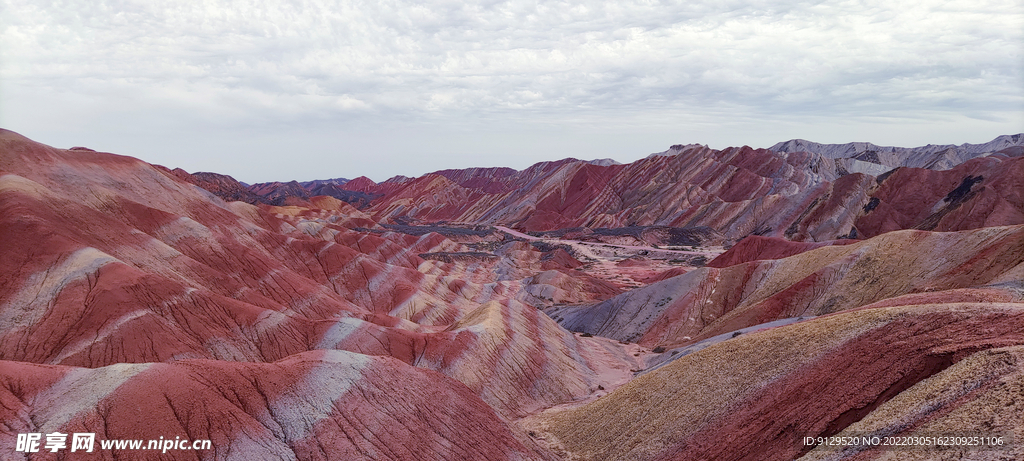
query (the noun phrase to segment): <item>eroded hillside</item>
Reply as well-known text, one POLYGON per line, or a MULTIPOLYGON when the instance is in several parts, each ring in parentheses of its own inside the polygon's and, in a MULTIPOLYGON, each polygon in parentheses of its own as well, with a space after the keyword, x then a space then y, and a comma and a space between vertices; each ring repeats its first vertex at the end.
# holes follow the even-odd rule
MULTIPOLYGON (((803 438, 866 433, 892 435, 983 432, 1024 440, 1021 348, 1024 340, 1024 223, 1021 219, 1021 156, 1010 151, 972 158, 946 169, 901 168, 879 177, 835 170, 844 163, 818 154, 689 146, 628 165, 570 160, 540 164, 521 172, 508 169, 451 170, 378 184, 363 178, 291 184, 308 192, 305 197, 256 193, 224 175, 193 175, 113 154, 51 148, 5 130, 0 135, 0 445, 4 459, 60 459, 60 454, 17 451, 21 434, 89 432, 101 440, 175 438, 212 441, 211 450, 167 452, 170 459, 871 459, 897 456, 891 451, 872 448, 838 451, 802 444, 803 438), (350 191, 356 203, 309 193, 307 187, 350 191)), ((898 454, 924 458, 1014 459, 1024 457, 1024 444, 991 449, 916 449, 898 454)), ((142 459, 144 452, 98 450, 96 459, 142 459)))

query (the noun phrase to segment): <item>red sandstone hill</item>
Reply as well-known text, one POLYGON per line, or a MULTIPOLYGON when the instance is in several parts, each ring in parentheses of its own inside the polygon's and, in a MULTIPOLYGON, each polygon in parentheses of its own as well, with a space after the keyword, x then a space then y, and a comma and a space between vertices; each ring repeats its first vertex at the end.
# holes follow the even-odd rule
POLYGON ((856 243, 857 240, 847 239, 819 242, 794 242, 779 238, 753 235, 745 238, 719 256, 707 263, 706 267, 723 268, 751 261, 781 259, 825 246, 834 245, 844 245, 856 243))
MULTIPOLYGON (((248 363, 197 359, 160 363, 120 363, 94 369, 0 361, 0 415, 7 429, 0 432, 0 444, 9 456, 16 445, 15 434, 36 432, 95 433, 97 440, 123 439, 148 440, 160 436, 190 440, 211 440, 211 449, 202 452, 174 450, 154 456, 161 459, 285 459, 322 460, 353 459, 439 460, 458 459, 514 460, 551 458, 512 428, 465 385, 434 372, 409 366, 395 359, 336 351, 304 352, 273 363, 248 363)), ((152 452, 99 450, 98 442, 94 449, 107 458, 115 451, 119 458, 152 459, 152 452)), ((46 459, 50 453, 38 453, 32 459, 46 459)))
MULTIPOLYGON (((195 173, 191 178, 178 174, 184 179, 208 190, 225 200, 232 201, 240 200, 251 204, 262 203, 274 205, 308 205, 307 201, 310 197, 319 196, 329 196, 346 202, 357 208, 364 208, 380 194, 371 194, 354 190, 341 189, 349 180, 340 178, 302 182, 292 181, 286 183, 276 182, 254 184, 250 186, 245 186, 235 181, 229 189, 218 183, 210 184, 209 173, 195 173), (244 189, 246 192, 233 192, 238 188, 244 189), (235 198, 239 196, 244 198, 235 198)), ((361 180, 357 180, 349 187, 358 188, 361 180)), ((223 178, 218 178, 219 182, 223 182, 223 178)))
MULTIPOLYGON (((884 177, 836 174, 807 155, 740 149, 717 151, 694 146, 625 166, 552 162, 521 171, 458 170, 376 184, 358 178, 345 184, 386 197, 364 212, 333 197, 313 196, 280 206, 228 201, 195 184, 237 192, 227 177, 188 175, 115 154, 48 147, 8 131, 0 131, 0 421, 0 453, 16 460, 18 434, 94 432, 98 439, 211 439, 210 451, 168 453, 174 459, 832 459, 952 458, 1022 459, 1024 443, 994 450, 929 448, 897 452, 864 447, 836 452, 801 444, 802 437, 854 434, 917 435, 981 432, 1024 440, 1024 353, 1024 225, 989 226, 1014 220, 1020 207, 1019 158, 1000 154, 974 159, 947 171, 901 169, 884 177), (600 229, 654 216, 672 223, 708 224, 699 236, 766 234, 739 242, 713 264, 633 290, 590 275, 603 269, 645 264, 637 259, 614 264, 486 227, 405 227, 401 221, 454 215, 488 222, 598 223, 577 234, 627 239, 631 244, 696 237, 664 228, 600 229), (855 225, 862 240, 839 246, 815 243, 855 225)), ((144 459, 148 453, 102 449, 96 459, 144 459)), ((30 459, 58 459, 65 454, 44 452, 30 459)))
POLYGON ((242 184, 230 176, 207 172, 199 172, 191 174, 179 168, 175 168, 171 173, 184 180, 200 187, 227 201, 240 201, 251 204, 266 203, 270 203, 270 201, 261 196, 254 193, 242 184))
MULTIPOLYGON (((964 289, 982 289, 999 300, 1015 299, 1014 282, 1024 268, 1024 225, 947 233, 900 231, 845 245, 824 246, 780 259, 765 258, 765 250, 758 255, 759 259, 736 257, 738 264, 724 267, 721 262, 733 259, 728 252, 716 259, 719 263, 624 293, 594 306, 573 306, 548 309, 548 313, 568 329, 651 346, 673 347, 760 324, 790 318, 819 316, 908 296, 934 292, 932 299, 955 299, 965 294, 964 289)), ((741 252, 755 245, 748 238, 732 249, 741 252)), ((779 245, 781 253, 792 253, 794 244, 779 245)))
POLYGON ((846 312, 730 339, 684 356, 634 380, 597 401, 564 411, 551 411, 525 421, 522 425, 566 457, 597 460, 644 460, 720 459, 731 460, 996 459, 1020 459, 1024 452, 1018 441, 1024 431, 1022 422, 1024 378, 1024 304, 930 302, 924 304, 846 312), (919 437, 959 435, 1001 436, 1002 446, 938 446, 934 443, 900 448, 862 444, 846 447, 805 445, 804 437, 919 437))
POLYGON ((448 262, 424 259, 418 255, 465 252, 466 248, 434 232, 420 236, 357 228, 378 227, 359 211, 330 197, 311 197, 307 206, 258 206, 222 200, 172 173, 132 158, 103 153, 54 149, 7 131, 0 132, 0 356, 0 386, 19 422, 0 433, 0 448, 6 450, 18 432, 43 428, 66 432, 107 423, 111 438, 152 431, 152 436, 220 437, 222 447, 210 459, 241 452, 285 454, 301 458, 353 456, 365 459, 477 459, 533 459, 546 457, 521 432, 510 433, 506 422, 533 411, 588 396, 597 389, 623 382, 636 365, 621 345, 605 339, 576 337, 533 307, 533 303, 592 302, 618 294, 619 289, 574 270, 568 255, 509 246, 488 261, 448 262), (297 354, 321 350, 351 351, 358 363, 380 363, 377 379, 350 378, 361 389, 349 398, 316 382, 334 366, 315 356, 299 370, 282 364, 280 380, 264 385, 250 378, 268 373, 252 363, 290 363, 297 354), (129 412, 139 412, 132 402, 154 397, 153 414, 113 420, 104 415, 119 414, 118 394, 129 412), (314 401, 322 423, 294 419, 306 411, 288 403, 314 401), (194 365, 147 365, 192 361, 220 377, 216 382, 190 372, 194 365), (59 410, 37 395, 64 395, 76 388, 59 410), (350 445, 317 450, 316 442, 350 439, 350 445), (391 421, 408 421, 406 431, 378 432, 391 421), (143 382, 121 371, 153 369, 143 382), (310 382, 308 390, 287 391, 290 381, 310 382), (282 394, 281 409, 266 401, 274 392, 282 394), (164 378, 170 392, 148 387, 164 378), (409 393, 395 391, 396 381, 409 388, 409 393))
MULTIPOLYGON (((730 148, 720 151, 697 145, 675 146, 667 151, 627 165, 565 159, 539 163, 521 171, 505 168, 475 168, 444 170, 413 178, 398 176, 378 184, 365 177, 347 180, 255 184, 248 188, 262 203, 302 205, 312 195, 330 195, 366 211, 381 223, 450 222, 501 224, 532 232, 576 227, 613 228, 633 226, 710 227, 735 240, 751 234, 780 237, 800 241, 824 241, 842 238, 863 238, 898 229, 955 230, 1024 223, 1024 205, 1019 196, 1024 160, 1019 151, 1024 135, 1002 136, 987 144, 910 148, 881 147, 866 143, 824 145, 795 140, 766 149, 730 148)), ((225 198, 255 203, 252 197, 211 179, 187 179, 225 198)))
POLYGON ((1012 148, 983 156, 972 154, 967 161, 945 170, 899 167, 894 170, 878 163, 871 171, 879 176, 847 171, 840 160, 805 151, 781 152, 746 147, 715 150, 692 144, 629 164, 603 166, 572 159, 540 163, 521 171, 499 168, 438 171, 419 178, 394 178, 378 185, 362 177, 341 186, 352 191, 381 194, 366 211, 382 222, 456 222, 502 224, 533 232, 574 227, 623 227, 635 225, 659 225, 677 227, 708 226, 735 240, 751 234, 781 237, 802 242, 867 237, 902 228, 948 231, 1024 223, 1024 202, 1019 191, 1024 189, 1024 157, 1012 148))

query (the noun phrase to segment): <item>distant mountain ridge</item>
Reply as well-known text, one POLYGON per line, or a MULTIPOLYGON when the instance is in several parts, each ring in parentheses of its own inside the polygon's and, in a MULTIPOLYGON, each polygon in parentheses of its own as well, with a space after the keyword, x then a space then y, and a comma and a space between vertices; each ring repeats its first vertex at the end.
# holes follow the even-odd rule
POLYGON ((299 182, 299 184, 303 187, 311 190, 320 187, 328 185, 341 186, 345 184, 351 180, 344 178, 330 178, 332 179, 320 180, 315 180, 311 181, 299 182))
POLYGON ((900 166, 941 170, 946 170, 973 158, 1017 146, 1024 146, 1024 133, 1011 135, 1002 135, 984 144, 938 145, 930 144, 912 148, 889 146, 880 146, 867 142, 854 142, 842 144, 823 144, 800 139, 796 139, 777 143, 767 149, 778 152, 809 152, 833 159, 850 159, 882 165, 892 168, 900 166))
POLYGON ((858 158, 835 158, 843 148, 790 142, 778 151, 745 147, 716 150, 697 144, 671 146, 669 150, 629 164, 604 166, 573 159, 537 163, 521 171, 505 168, 474 168, 440 171, 415 178, 393 178, 378 184, 360 177, 341 188, 380 195, 364 210, 383 223, 452 222, 511 225, 530 232, 575 227, 620 227, 633 226, 710 227, 735 240, 753 234, 808 241, 869 237, 894 230, 915 228, 946 231, 1024 222, 1024 204, 1015 200, 1024 172, 1020 135, 1003 136, 987 144, 959 147, 933 146, 921 149, 864 150, 875 145, 862 142, 851 147, 858 158), (804 150, 785 152, 803 145, 826 150, 828 156, 804 150), (927 161, 931 168, 904 166, 927 161), (972 157, 963 163, 952 164, 963 157, 972 157), (1005 146, 999 153, 984 151, 1005 146))
POLYGON ((821 144, 798 139, 776 144, 772 149, 732 148, 717 150, 698 144, 678 145, 627 165, 609 161, 584 161, 571 158, 537 163, 521 171, 503 167, 440 170, 417 178, 396 176, 380 183, 365 178, 261 183, 246 188, 253 195, 243 194, 243 186, 228 177, 197 176, 189 180, 226 199, 277 205, 301 205, 322 194, 345 201, 385 224, 456 222, 513 226, 525 231, 545 231, 574 227, 623 227, 634 226, 709 227, 734 240, 752 234, 806 241, 869 237, 894 230, 915 228, 946 231, 1024 223, 1024 205, 1014 198, 1024 176, 1024 134, 1001 136, 985 144, 931 145, 914 148, 879 146, 869 143, 821 144))
POLYGON ((1010 135, 1001 135, 986 143, 978 144, 965 143, 960 145, 938 145, 930 144, 913 148, 889 146, 879 146, 869 142, 854 142, 842 144, 823 144, 801 139, 795 139, 777 143, 768 149, 780 152, 791 152, 804 151, 822 154, 831 158, 850 157, 860 153, 869 151, 884 152, 900 152, 917 151, 934 153, 950 149, 954 149, 976 154, 998 151, 1013 146, 1024 145, 1024 133, 1010 135))

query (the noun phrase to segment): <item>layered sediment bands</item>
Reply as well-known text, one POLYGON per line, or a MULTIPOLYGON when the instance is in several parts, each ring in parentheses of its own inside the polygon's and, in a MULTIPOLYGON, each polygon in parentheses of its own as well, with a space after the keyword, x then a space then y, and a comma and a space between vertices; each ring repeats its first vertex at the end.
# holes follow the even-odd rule
MULTIPOLYGON (((1024 261, 1024 226, 1007 226, 951 233, 915 231, 891 232, 875 238, 846 245, 822 247, 777 260, 753 261, 722 268, 703 268, 622 294, 591 307, 552 308, 546 311, 568 329, 654 346, 673 346, 779 319, 821 315, 856 308, 900 296, 923 292, 941 292, 993 284, 993 290, 1013 290, 1008 284, 1000 288, 998 284, 1011 281, 1024 261)), ((757 246, 741 243, 738 247, 757 246)))
POLYGON ((407 326, 403 328, 386 327, 367 320, 347 318, 332 323, 322 322, 320 340, 316 348, 348 350, 367 354, 391 356, 415 366, 438 371, 467 385, 503 417, 514 418, 551 406, 588 396, 600 387, 608 387, 631 376, 629 369, 635 367, 620 346, 606 340, 580 338, 566 331, 532 307, 513 301, 503 304, 493 301, 482 305, 442 331, 413 331, 407 326), (601 345, 588 343, 599 340, 601 345))
POLYGON ((394 178, 378 185, 363 177, 341 186, 357 192, 380 194, 366 210, 381 222, 446 221, 508 225, 533 232, 576 227, 613 228, 636 226, 708 227, 723 232, 727 238, 736 240, 751 234, 779 237, 800 241, 821 241, 879 235, 886 231, 916 228, 945 231, 1024 223, 1024 206, 1019 195, 1024 159, 1008 150, 973 159, 944 171, 916 168, 892 168, 860 160, 854 161, 877 166, 848 172, 843 161, 808 152, 780 152, 746 147, 715 150, 703 146, 691 145, 625 165, 598 165, 573 159, 540 163, 521 171, 502 169, 445 170, 416 178, 394 178), (945 200, 967 177, 982 179, 965 193, 945 200))
POLYGON ((274 205, 290 205, 289 200, 293 200, 295 204, 302 203, 303 199, 307 199, 312 195, 301 185, 297 181, 292 181, 287 183, 274 182, 255 185, 249 188, 252 192, 263 199, 264 203, 268 203, 274 205))
POLYGON ((248 188, 230 176, 207 172, 199 172, 191 174, 179 168, 169 171, 174 175, 188 182, 196 185, 210 192, 227 201, 240 201, 251 204, 266 203, 270 205, 271 201, 260 195, 255 194, 248 188))
POLYGON ((415 363, 420 366, 437 370, 466 384, 501 414, 517 417, 589 394, 607 381, 599 381, 597 374, 590 366, 591 359, 582 351, 577 338, 535 309, 516 302, 504 307, 495 301, 481 306, 449 327, 447 331, 428 339, 427 348, 415 363))
POLYGON ((864 434, 901 437, 926 437, 938 435, 957 435, 1002 437, 1003 447, 994 448, 962 447, 948 447, 942 450, 928 449, 896 450, 861 447, 842 449, 816 448, 799 459, 806 460, 838 460, 869 459, 892 460, 959 459, 1024 459, 1024 449, 1019 442, 1024 435, 1024 426, 1020 421, 1020 415, 1024 413, 1024 402, 1020 397, 1024 392, 1024 347, 1013 346, 982 351, 970 356, 929 378, 920 382, 881 405, 861 420, 850 425, 835 436, 842 437, 864 434))
MULTIPOLYGON (((629 165, 571 160, 543 163, 519 172, 508 169, 448 170, 416 178, 265 184, 254 188, 281 205, 252 200, 231 177, 169 170, 126 157, 80 149, 61 151, 0 130, 0 422, 0 447, 11 454, 18 433, 96 432, 100 439, 212 439, 208 459, 554 459, 730 459, 823 455, 793 441, 798 437, 869 431, 912 434, 984 428, 1020 434, 1021 347, 1024 324, 1024 224, 990 227, 1020 219, 1020 152, 1004 151, 943 171, 903 169, 875 177, 867 166, 809 154, 683 146, 629 165), (508 222, 524 229, 566 228, 540 237, 489 225, 508 222), (738 242, 707 267, 696 267, 718 250, 697 247, 738 242), (362 211, 336 195, 376 200, 362 211)), ((889 455, 870 451, 823 454, 858 459, 889 455)), ((882 162, 888 154, 858 154, 857 163, 882 162)), ((99 457, 131 457, 131 453, 107 451, 99 457)), ((194 459, 196 452, 167 456, 194 459)))
POLYGON ((950 170, 938 172, 929 170, 902 168, 885 177, 872 196, 875 200, 869 211, 858 217, 855 225, 862 235, 868 237, 899 229, 918 228, 927 230, 946 231, 1019 223, 1024 219, 1024 198, 1020 191, 1024 189, 1024 157, 1009 158, 996 155, 969 161, 950 170))
MULTIPOLYGON (((566 451, 586 459, 792 459, 803 453, 802 437, 834 434, 860 420, 903 430, 936 418, 959 431, 982 429, 976 417, 957 421, 942 414, 968 413, 972 407, 985 407, 995 413, 984 395, 961 399, 972 390, 943 385, 964 377, 964 371, 949 368, 980 351, 1024 344, 1024 304, 933 304, 846 312, 738 337, 690 354, 636 379, 603 398, 579 408, 543 415, 526 424, 566 451), (944 392, 943 399, 932 399, 923 388, 944 392)), ((1015 364, 995 366, 997 372, 974 378, 978 388, 998 382, 1000 374, 1019 376, 1021 370, 1015 364)), ((1001 419, 992 429, 1020 431, 1020 420, 1001 419)), ((1012 391, 994 389, 991 398, 1007 397, 1012 391)))
POLYGON ((443 220, 516 224, 526 230, 546 230, 577 226, 600 227, 624 227, 630 224, 653 224, 689 227, 708 225, 719 229, 728 227, 735 217, 709 215, 709 210, 702 207, 748 209, 764 206, 759 199, 764 195, 784 191, 789 195, 811 184, 811 178, 789 165, 775 153, 747 148, 714 151, 701 147, 695 147, 674 157, 655 157, 624 165, 600 166, 570 159, 539 164, 501 179, 505 187, 490 187, 486 191, 475 187, 479 181, 449 172, 404 182, 398 189, 377 200, 370 209, 377 219, 390 219, 404 216, 426 221, 443 220), (758 174, 780 175, 777 181, 758 174), (754 173, 746 167, 757 168, 754 173))
POLYGON ((468 253, 471 249, 432 231, 414 235, 382 229, 369 216, 331 197, 310 197, 305 206, 273 206, 226 202, 170 172, 130 158, 94 152, 59 151, 5 131, 0 139, 0 255, 0 360, 97 368, 126 363, 142 364, 197 359, 258 363, 280 361, 311 350, 334 349, 394 358, 411 366, 393 367, 396 381, 409 370, 433 369, 462 380, 502 418, 513 418, 535 410, 586 397, 597 388, 626 380, 635 365, 617 342, 581 341, 526 303, 595 302, 620 293, 620 289, 575 270, 581 263, 560 249, 543 251, 523 242, 500 245, 486 259, 444 262, 424 259, 419 255, 468 253))
POLYGON ((779 152, 811 152, 833 159, 846 159, 890 169, 898 167, 911 167, 943 170, 951 168, 968 160, 990 153, 1021 146, 1024 142, 1024 134, 999 136, 988 143, 980 144, 944 145, 932 145, 910 148, 887 146, 879 146, 865 142, 858 142, 843 144, 822 144, 799 139, 774 144, 770 149, 779 152))
MULTIPOLYGON (((173 451, 160 455, 165 459, 273 459, 394 459, 398 460, 451 459, 529 460, 546 458, 530 441, 518 435, 466 386, 431 371, 414 368, 393 359, 335 351, 315 351, 295 355, 274 363, 247 363, 201 360, 146 364, 120 364, 91 369, 0 361, 0 416, 11 433, 0 431, 0 446, 13 449, 14 434, 33 432, 93 432, 98 440, 121 439, 164 439, 211 440, 211 451, 173 451)), ((39 453, 34 459, 56 459, 58 454, 39 453)), ((134 456, 140 453, 124 451, 119 456, 134 456)))
POLYGON ((820 242, 795 242, 779 238, 757 236, 753 235, 743 239, 724 253, 707 263, 706 267, 723 268, 751 261, 781 259, 814 249, 830 245, 845 245, 857 242, 850 239, 820 242))
POLYGON ((699 145, 675 146, 668 151, 626 165, 589 162, 573 159, 539 163, 521 171, 504 168, 473 168, 437 171, 418 178, 395 177, 378 184, 364 177, 348 181, 265 183, 245 188, 229 177, 205 173, 190 175, 177 169, 174 173, 227 199, 286 205, 305 205, 315 195, 330 195, 370 212, 377 221, 395 224, 448 221, 512 225, 523 230, 540 231, 575 227, 614 228, 633 226, 711 227, 736 240, 751 234, 775 236, 800 241, 818 241, 875 236, 887 231, 913 228, 946 231, 1024 223, 1024 205, 1019 196, 1024 159, 1019 154, 1021 135, 1003 136, 984 145, 930 146, 909 149, 875 146, 870 144, 824 145, 798 140, 778 144, 771 150, 744 147, 715 150, 699 145), (951 196, 967 178, 984 183, 951 196))

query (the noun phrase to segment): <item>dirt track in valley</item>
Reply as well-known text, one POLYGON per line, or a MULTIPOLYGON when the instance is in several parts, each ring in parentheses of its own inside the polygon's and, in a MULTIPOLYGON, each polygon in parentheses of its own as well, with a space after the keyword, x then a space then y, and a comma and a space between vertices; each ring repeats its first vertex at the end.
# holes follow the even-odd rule
POLYGON ((609 281, 624 288, 635 288, 647 285, 652 277, 674 268, 679 268, 687 272, 697 267, 690 262, 694 257, 703 257, 710 261, 725 251, 723 247, 707 247, 694 251, 656 248, 648 246, 636 246, 574 240, 536 237, 502 226, 495 226, 496 229, 511 236, 529 241, 538 241, 553 245, 566 245, 574 249, 574 254, 585 263, 582 269, 592 276, 609 281), (637 261, 632 264, 619 264, 627 260, 637 261))

